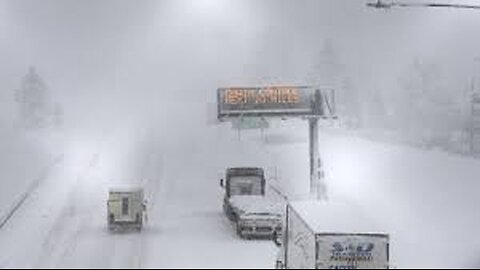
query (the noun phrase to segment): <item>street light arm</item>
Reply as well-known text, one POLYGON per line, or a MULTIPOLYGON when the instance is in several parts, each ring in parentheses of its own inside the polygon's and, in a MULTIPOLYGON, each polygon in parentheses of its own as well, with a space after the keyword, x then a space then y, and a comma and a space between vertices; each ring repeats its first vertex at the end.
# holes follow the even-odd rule
POLYGON ((376 2, 372 3, 373 2, 367 3, 367 7, 371 7, 381 9, 389 9, 393 7, 419 7, 444 8, 448 8, 469 9, 479 9, 480 11, 480 6, 475 5, 457 4, 453 4, 431 3, 408 3, 396 2, 394 1, 388 2, 381 0, 377 0, 376 2))
POLYGON ((424 7, 443 8, 450 8, 469 9, 480 9, 480 6, 473 5, 453 4, 430 3, 392 3, 392 6, 407 7, 424 7))

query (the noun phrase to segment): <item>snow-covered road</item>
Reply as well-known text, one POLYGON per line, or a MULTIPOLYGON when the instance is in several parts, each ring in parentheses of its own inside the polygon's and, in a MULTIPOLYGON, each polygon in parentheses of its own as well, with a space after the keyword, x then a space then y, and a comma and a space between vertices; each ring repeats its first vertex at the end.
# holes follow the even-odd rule
POLYGON ((276 248, 268 241, 250 242, 239 240, 222 214, 221 209, 222 190, 216 185, 218 179, 211 179, 215 184, 197 192, 192 187, 192 178, 197 183, 205 182, 198 166, 182 167, 184 162, 176 160, 166 162, 164 157, 181 158, 178 154, 165 152, 152 137, 134 130, 74 139, 68 142, 64 159, 41 185, 34 192, 0 232, 0 268, 19 267, 23 268, 76 267, 97 268, 184 267, 213 267, 272 268, 276 254, 276 248), (148 224, 141 233, 125 233, 111 234, 106 229, 105 204, 109 187, 139 185, 145 187, 149 206, 148 224))
MULTIPOLYGON (((135 254, 139 254, 138 248, 142 239, 136 235, 130 235, 111 237, 105 229, 105 201, 108 187, 120 179, 126 179, 141 180, 135 177, 135 166, 123 167, 131 143, 125 145, 126 139, 100 136, 96 138, 76 139, 68 142, 64 159, 35 192, 32 194, 0 233, 0 249, 2 250, 1 267, 123 267, 132 267, 139 264, 135 254)), ((143 162, 142 156, 137 156, 138 161, 143 162)))
MULTIPOLYGON (((306 139, 297 132, 287 136, 289 129, 270 134, 263 141, 255 131, 239 140, 235 133, 219 131, 179 147, 182 142, 165 145, 155 134, 136 130, 122 130, 94 136, 77 137, 67 143, 63 160, 0 232, 0 268, 15 267, 110 267, 133 268, 145 267, 234 268, 273 268, 277 249, 270 241, 246 241, 238 239, 221 210, 222 191, 217 184, 225 168, 231 166, 259 165, 267 168, 268 178, 276 176, 291 197, 299 197, 308 185, 308 159, 306 139), (106 229, 105 202, 109 188, 125 184, 145 186, 149 202, 149 222, 141 233, 110 234, 106 229)), ((373 142, 340 132, 321 132, 321 149, 331 198, 346 198, 386 228, 392 239, 391 251, 392 263, 394 267, 471 267, 480 265, 480 241, 475 230, 480 227, 480 199, 477 195, 480 185, 477 179, 480 174, 480 161, 437 152, 373 142)))
MULTIPOLYGON (((386 230, 391 235, 391 261, 393 267, 408 268, 441 268, 480 267, 480 238, 477 233, 480 226, 480 182, 478 178, 480 174, 480 160, 449 154, 441 151, 420 149, 399 144, 382 143, 360 138, 355 134, 342 131, 323 130, 320 137, 320 146, 329 194, 331 200, 347 200, 386 230)), ((291 187, 287 190, 295 190, 300 193, 308 188, 308 181, 300 181, 294 177, 307 178, 308 164, 303 158, 308 152, 306 143, 288 144, 271 145, 277 155, 282 177, 289 178, 291 187)), ((277 134, 289 134, 285 131, 277 134)))

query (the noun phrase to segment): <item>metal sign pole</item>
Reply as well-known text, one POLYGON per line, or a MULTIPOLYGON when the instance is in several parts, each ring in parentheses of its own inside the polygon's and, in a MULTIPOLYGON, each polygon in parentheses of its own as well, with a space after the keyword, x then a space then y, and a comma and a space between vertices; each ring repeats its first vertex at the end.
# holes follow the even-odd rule
MULTIPOLYGON (((310 193, 313 199, 327 200, 327 196, 319 150, 319 120, 327 117, 326 113, 329 112, 332 118, 335 111, 335 100, 334 91, 331 92, 332 100, 325 97, 321 90, 313 87, 305 86, 272 86, 270 87, 245 87, 219 88, 217 97, 218 101, 218 119, 227 118, 235 118, 240 119, 238 123, 239 127, 239 140, 243 117, 250 117, 263 119, 263 117, 306 117, 309 122, 310 182, 310 193)), ((265 125, 263 123, 256 124, 261 128, 262 136, 264 136, 262 127, 265 125)))
POLYGON ((474 96, 475 98, 474 90, 475 92, 474 81, 475 80, 472 80, 470 101, 471 103, 470 114, 471 112, 470 121, 470 145, 470 153, 473 154, 474 154, 474 132, 475 132, 474 128, 474 124, 475 110, 474 112, 475 105, 474 96))
POLYGON ((309 119, 309 137, 310 169, 310 197, 316 199, 320 199, 319 188, 320 180, 318 171, 320 155, 319 152, 319 131, 318 127, 319 119, 318 117, 313 117, 309 119))
POLYGON ((326 189, 323 182, 323 175, 321 165, 320 155, 319 148, 319 122, 320 118, 324 115, 324 106, 323 98, 322 94, 320 90, 316 90, 314 96, 312 104, 313 117, 309 118, 309 136, 310 170, 310 195, 312 199, 316 199, 321 200, 327 199, 326 194, 326 189))

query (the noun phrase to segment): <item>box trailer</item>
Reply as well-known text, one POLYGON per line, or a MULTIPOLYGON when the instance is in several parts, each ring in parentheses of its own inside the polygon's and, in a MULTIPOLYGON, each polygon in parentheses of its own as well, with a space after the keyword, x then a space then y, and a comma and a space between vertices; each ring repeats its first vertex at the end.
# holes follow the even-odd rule
POLYGON ((389 265, 389 235, 385 233, 369 218, 364 215, 353 205, 345 203, 315 202, 290 203, 287 207, 287 216, 285 233, 280 257, 276 268, 299 269, 387 269, 389 265))
POLYGON ((134 228, 139 231, 142 229, 143 225, 144 216, 146 209, 146 203, 144 200, 144 192, 142 188, 117 188, 109 190, 109 195, 107 203, 107 215, 108 229, 111 231, 130 228, 134 228))

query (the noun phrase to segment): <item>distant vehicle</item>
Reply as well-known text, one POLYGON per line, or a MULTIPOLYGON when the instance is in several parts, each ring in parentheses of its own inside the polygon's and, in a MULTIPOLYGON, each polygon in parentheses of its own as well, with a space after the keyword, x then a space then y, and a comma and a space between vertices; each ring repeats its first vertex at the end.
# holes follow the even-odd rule
POLYGON ((278 269, 389 269, 389 235, 382 232, 372 220, 360 214, 354 206, 346 203, 316 202, 310 202, 290 203, 287 208, 287 218, 286 231, 281 240, 275 239, 277 244, 281 246, 275 267, 278 269))
POLYGON ((250 168, 244 167, 242 168, 228 168, 226 174, 226 180, 221 179, 221 185, 225 190, 225 194, 223 204, 223 209, 228 219, 234 223, 238 235, 242 238, 269 238, 273 237, 275 233, 281 233, 282 229, 282 212, 277 205, 265 197, 266 182, 263 168, 250 168))
POLYGON ((142 230, 144 217, 146 210, 146 203, 144 200, 144 191, 140 188, 128 188, 124 189, 111 189, 109 192, 109 196, 107 204, 107 208, 108 228, 110 231, 130 229, 142 230))

